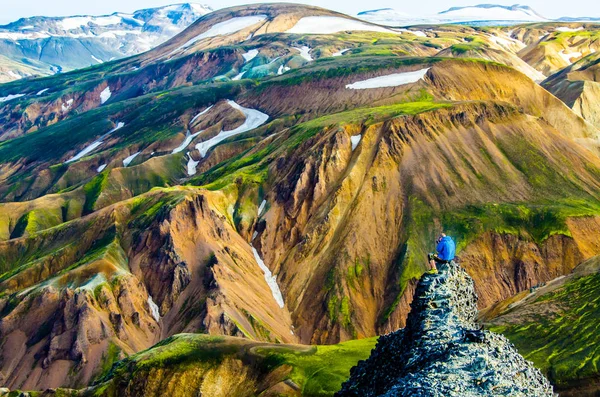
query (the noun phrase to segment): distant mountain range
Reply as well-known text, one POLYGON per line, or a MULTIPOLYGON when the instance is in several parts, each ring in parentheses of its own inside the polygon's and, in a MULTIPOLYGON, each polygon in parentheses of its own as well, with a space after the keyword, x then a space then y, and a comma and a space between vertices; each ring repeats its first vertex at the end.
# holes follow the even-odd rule
POLYGON ((550 22, 554 21, 561 22, 594 21, 600 20, 600 18, 582 18, 564 17, 554 20, 543 17, 529 6, 516 4, 512 6, 506 6, 494 4, 480 4, 480 5, 460 7, 452 7, 446 10, 433 15, 417 16, 406 14, 390 8, 379 9, 360 12, 357 17, 375 23, 396 26, 404 26, 424 24, 457 24, 480 25, 504 25, 528 22, 550 22))
POLYGON ((117 12, 110 15, 96 16, 83 15, 79 16, 57 17, 36 16, 22 19, 0 27, 0 83, 35 75, 47 75, 89 66, 116 59, 144 52, 167 40, 184 29, 201 16, 213 11, 209 6, 187 3, 135 11, 130 14, 117 12))

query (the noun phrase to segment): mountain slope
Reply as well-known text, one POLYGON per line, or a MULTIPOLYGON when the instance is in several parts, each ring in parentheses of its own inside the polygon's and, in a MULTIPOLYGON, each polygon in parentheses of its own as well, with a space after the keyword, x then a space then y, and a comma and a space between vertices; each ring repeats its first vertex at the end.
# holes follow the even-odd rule
POLYGON ((209 7, 196 4, 182 4, 136 11, 130 14, 122 13, 100 16, 40 17, 23 18, 11 23, 0 27, 0 51, 4 57, 0 61, 0 82, 5 82, 26 77, 52 74, 85 67, 147 51, 178 33, 200 17, 212 11, 209 7))
POLYGON ((600 58, 597 54, 593 53, 551 76, 543 82, 543 86, 564 102, 578 114, 596 127, 600 127, 600 109, 598 106, 598 100, 600 93, 600 58))
POLYGON ((581 264, 569 275, 555 279, 545 285, 539 286, 494 306, 484 313, 489 325, 494 331, 504 333, 526 357, 536 363, 557 386, 557 391, 563 396, 592 396, 598 393, 598 372, 597 368, 598 352, 594 347, 598 345, 597 318, 597 305, 599 281, 599 259, 595 257, 581 264), (567 333, 573 337, 564 338, 567 333))

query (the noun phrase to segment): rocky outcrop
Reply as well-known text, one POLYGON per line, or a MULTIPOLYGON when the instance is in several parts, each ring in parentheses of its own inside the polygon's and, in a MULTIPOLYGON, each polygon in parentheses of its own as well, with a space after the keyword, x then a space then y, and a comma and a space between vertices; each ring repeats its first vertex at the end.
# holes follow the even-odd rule
POLYGON ((345 396, 484 396, 488 395, 503 396, 553 396, 552 386, 532 364, 521 357, 512 344, 504 337, 487 331, 479 331, 476 323, 477 309, 477 297, 472 280, 465 271, 455 263, 451 263, 436 274, 423 276, 417 288, 406 328, 381 337, 368 360, 362 361, 352 369, 350 378, 336 395, 340 397, 345 396))

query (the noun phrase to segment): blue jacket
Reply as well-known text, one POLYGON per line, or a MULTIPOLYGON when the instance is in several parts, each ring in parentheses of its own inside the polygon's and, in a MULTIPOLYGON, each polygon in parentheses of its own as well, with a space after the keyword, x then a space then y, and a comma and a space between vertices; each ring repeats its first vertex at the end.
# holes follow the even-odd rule
POLYGON ((438 253, 438 257, 443 260, 449 261, 455 259, 455 244, 451 237, 445 236, 437 245, 436 249, 438 253))

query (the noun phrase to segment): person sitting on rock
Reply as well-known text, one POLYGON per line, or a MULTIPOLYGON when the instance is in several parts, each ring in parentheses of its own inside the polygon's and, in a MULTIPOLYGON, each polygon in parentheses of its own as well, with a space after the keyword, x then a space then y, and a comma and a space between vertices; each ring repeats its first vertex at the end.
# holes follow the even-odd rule
POLYGON ((442 232, 436 241, 437 246, 436 247, 437 254, 429 254, 428 257, 431 271, 437 271, 436 263, 442 264, 446 264, 452 261, 455 257, 455 244, 452 238, 448 236, 442 232))

